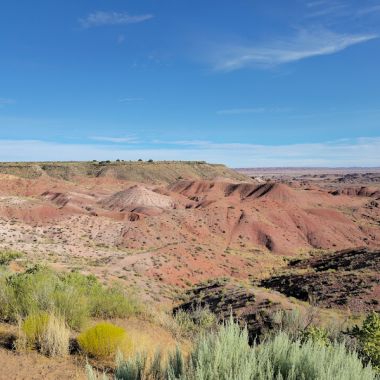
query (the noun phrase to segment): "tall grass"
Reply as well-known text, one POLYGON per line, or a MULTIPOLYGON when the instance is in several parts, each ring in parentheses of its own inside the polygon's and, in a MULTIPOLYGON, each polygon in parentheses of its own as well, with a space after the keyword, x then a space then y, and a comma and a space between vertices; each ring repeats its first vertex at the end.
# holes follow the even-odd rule
POLYGON ((118 317, 125 317, 139 312, 141 308, 135 299, 127 295, 118 287, 109 288, 102 286, 94 276, 85 276, 78 273, 57 273, 45 267, 36 266, 24 272, 10 275, 5 272, 0 272, 0 321, 15 322, 19 317, 24 318, 31 314, 41 312, 54 313, 62 316, 70 327, 77 330, 81 329, 89 317, 111 318, 118 317))

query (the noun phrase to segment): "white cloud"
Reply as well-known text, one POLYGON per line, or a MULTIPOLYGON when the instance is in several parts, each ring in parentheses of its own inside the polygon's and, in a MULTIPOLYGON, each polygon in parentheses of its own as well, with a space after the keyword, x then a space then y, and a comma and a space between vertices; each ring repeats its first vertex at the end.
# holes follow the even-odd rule
POLYGON ((239 143, 216 143, 204 141, 189 141, 170 148, 157 146, 139 147, 126 147, 95 144, 70 144, 33 140, 0 140, 0 161, 11 161, 86 160, 99 159, 97 160, 118 159, 135 160, 139 158, 159 160, 204 160, 215 163, 224 163, 232 167, 319 166, 335 167, 340 166, 352 167, 367 166, 380 166, 380 137, 348 139, 320 143, 276 145, 266 145, 239 143))
POLYGON ((112 11, 108 12, 102 11, 98 11, 89 14, 86 18, 79 20, 82 27, 87 28, 103 26, 112 25, 120 25, 133 24, 143 22, 155 17, 151 14, 131 15, 125 12, 116 12, 112 11))
POLYGON ((253 46, 234 45, 232 46, 223 46, 217 49, 214 53, 212 59, 215 69, 223 71, 231 71, 247 67, 269 67, 297 61, 312 57, 333 54, 343 50, 353 45, 359 44, 379 37, 374 34, 340 34, 323 29, 310 31, 306 30, 299 30, 297 34, 291 38, 269 42, 264 44, 253 46))
POLYGON ((105 142, 116 143, 137 143, 138 141, 139 140, 135 137, 120 137, 100 136, 93 136, 89 138, 92 140, 93 140, 105 142))

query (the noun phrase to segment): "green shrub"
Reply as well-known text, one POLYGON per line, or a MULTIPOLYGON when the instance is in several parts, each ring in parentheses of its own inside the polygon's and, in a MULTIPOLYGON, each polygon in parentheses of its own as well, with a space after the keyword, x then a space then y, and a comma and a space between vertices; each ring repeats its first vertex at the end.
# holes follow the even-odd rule
POLYGON ((86 323, 91 315, 89 301, 88 296, 79 289, 75 287, 71 286, 66 286, 62 289, 57 289, 52 295, 54 302, 54 308, 63 316, 67 323, 72 329, 76 330, 80 330, 86 323))
POLYGON ((30 314, 37 313, 40 311, 52 311, 54 308, 54 301, 52 296, 57 280, 54 273, 44 268, 38 267, 34 267, 23 273, 11 275, 6 281, 6 285, 9 297, 8 307, 10 311, 10 317, 15 320, 18 316, 25 317, 30 314))
POLYGON ((122 318, 131 315, 137 314, 142 311, 141 306, 133 297, 126 297, 125 293, 118 287, 114 286, 109 288, 101 288, 97 293, 92 295, 91 300, 91 315, 95 317, 102 318, 115 318, 119 317, 122 318))
POLYGON ((374 312, 369 314, 365 320, 364 320, 362 328, 359 333, 359 338, 361 345, 363 353, 377 370, 380 371, 380 314, 374 312))
POLYGON ((89 317, 111 318, 118 317, 126 317, 139 312, 140 308, 138 304, 133 298, 129 297, 120 289, 115 287, 109 288, 102 286, 94 276, 85 276, 78 273, 57 273, 44 267, 36 266, 22 273, 10 275, 0 272, 0 320, 11 322, 15 322, 20 315, 22 319, 31 314, 41 312, 54 313, 62 316, 71 328, 78 330, 84 326, 89 317))
POLYGON ((102 322, 88 329, 78 336, 78 341, 79 345, 83 352, 98 359, 108 359, 113 357, 118 350, 125 352, 131 349, 131 342, 127 335, 126 331, 122 328, 107 322, 102 322))
POLYGON ((122 318, 139 313, 142 310, 140 304, 132 297, 126 295, 120 287, 115 286, 108 288, 101 285, 94 275, 85 276, 78 273, 70 273, 63 276, 61 275, 62 280, 66 287, 74 289, 87 298, 88 308, 90 316, 100 318, 122 318))
POLYGON ((301 334, 301 338, 303 342, 310 340, 315 343, 318 343, 327 347, 330 343, 328 331, 322 327, 319 327, 312 325, 307 328, 301 334))
POLYGON ((6 249, 7 250, 1 250, 0 253, 0 267, 1 265, 5 266, 8 265, 14 260, 23 256, 24 255, 20 252, 6 249))

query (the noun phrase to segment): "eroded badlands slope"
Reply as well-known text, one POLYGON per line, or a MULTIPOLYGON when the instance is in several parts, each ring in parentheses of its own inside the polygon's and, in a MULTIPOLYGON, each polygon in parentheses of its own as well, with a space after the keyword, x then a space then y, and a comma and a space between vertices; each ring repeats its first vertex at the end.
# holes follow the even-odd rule
MULTIPOLYGON (((25 257, 14 264, 14 270, 31 262, 46 262, 60 268, 74 269, 97 274, 106 281, 117 280, 123 281, 153 298, 172 297, 172 290, 187 287, 200 281, 222 277, 245 279, 264 278, 275 269, 286 265, 286 258, 305 255, 313 251, 327 252, 357 247, 380 248, 380 210, 376 195, 377 183, 372 184, 371 191, 345 191, 332 185, 327 188, 296 181, 289 182, 256 180, 236 174, 227 168, 205 164, 176 164, 167 173, 167 163, 154 165, 158 176, 142 182, 126 179, 108 168, 108 175, 74 175, 64 176, 50 173, 28 178, 7 174, 0 175, 0 243, 2 247, 14 248, 25 252, 25 257)), ((77 164, 64 164, 65 169, 71 173, 77 169, 77 164)), ((126 174, 127 169, 118 163, 114 166, 126 174)))

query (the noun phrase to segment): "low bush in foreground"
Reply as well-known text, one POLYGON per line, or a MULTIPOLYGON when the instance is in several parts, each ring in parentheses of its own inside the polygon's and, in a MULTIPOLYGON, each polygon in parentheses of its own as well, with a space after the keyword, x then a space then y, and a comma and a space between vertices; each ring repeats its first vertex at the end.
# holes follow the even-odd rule
POLYGON ((111 318, 118 317, 127 317, 140 311, 140 306, 133 298, 129 297, 118 287, 107 288, 100 284, 94 275, 87 276, 76 273, 58 273, 44 267, 36 266, 22 273, 11 274, 0 272, 0 321, 15 322, 19 317, 24 318, 29 315, 41 312, 52 313, 63 316, 68 325, 72 328, 78 330, 83 327, 89 317, 111 318))
MULTIPOLYGON (((115 374, 115 380, 144 380, 148 379, 161 380, 238 380, 303 380, 376 380, 376 374, 371 367, 365 367, 356 354, 348 352, 344 346, 339 344, 324 346, 320 342, 295 340, 291 339, 288 334, 281 332, 260 344, 250 347, 248 343, 248 334, 246 329, 242 330, 233 321, 229 321, 226 325, 222 326, 219 331, 200 338, 186 360, 178 349, 165 363, 158 364, 155 359, 150 366, 141 354, 118 364, 115 374)), ((96 372, 89 373, 89 379, 96 379, 96 372)))
POLYGON ((80 334, 78 338, 78 342, 80 347, 83 352, 92 357, 99 359, 109 359, 114 357, 118 351, 124 352, 125 353, 131 350, 131 342, 125 330, 122 328, 107 322, 99 323, 80 334))

